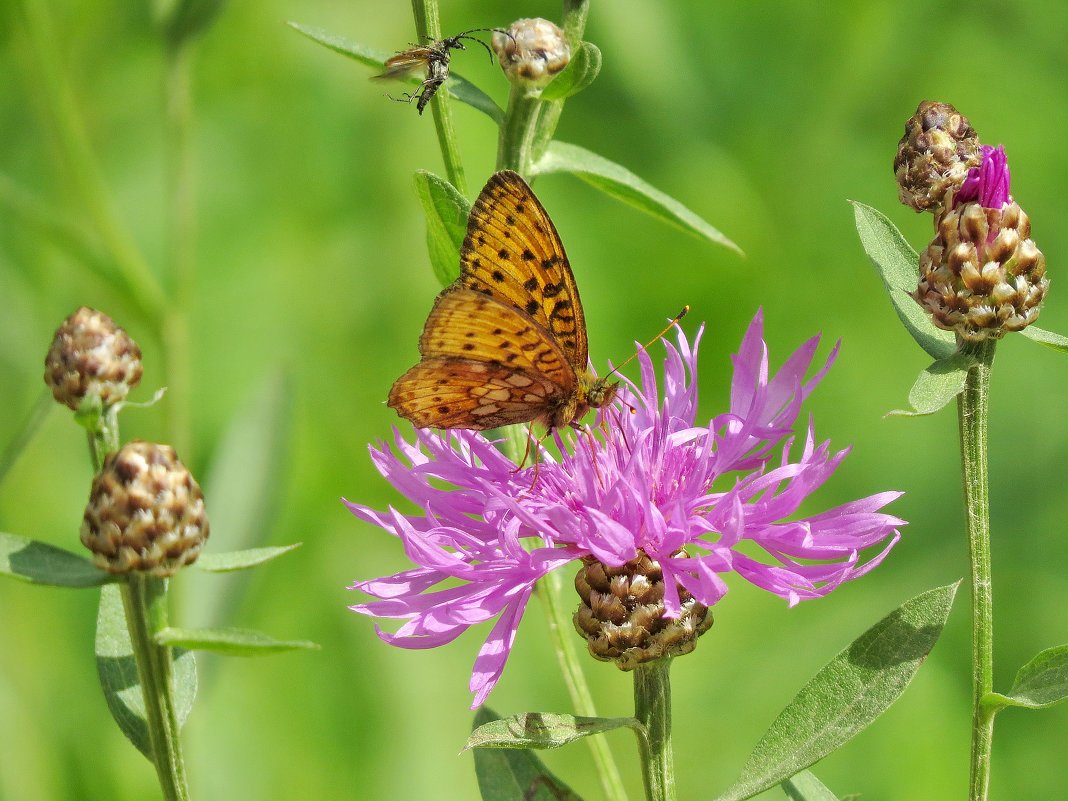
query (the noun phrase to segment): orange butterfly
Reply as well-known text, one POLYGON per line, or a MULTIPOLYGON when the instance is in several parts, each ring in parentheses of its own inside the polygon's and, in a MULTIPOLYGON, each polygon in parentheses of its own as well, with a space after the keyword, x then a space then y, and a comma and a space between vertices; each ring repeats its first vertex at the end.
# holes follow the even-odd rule
POLYGON ((587 411, 612 402, 619 384, 594 377, 589 371, 587 333, 577 287, 556 228, 526 182, 516 172, 504 171, 492 175, 471 209, 466 237, 461 249, 461 276, 438 296, 426 322, 419 344, 422 360, 394 382, 387 404, 418 427, 486 429, 536 420, 550 429, 576 424, 587 411))

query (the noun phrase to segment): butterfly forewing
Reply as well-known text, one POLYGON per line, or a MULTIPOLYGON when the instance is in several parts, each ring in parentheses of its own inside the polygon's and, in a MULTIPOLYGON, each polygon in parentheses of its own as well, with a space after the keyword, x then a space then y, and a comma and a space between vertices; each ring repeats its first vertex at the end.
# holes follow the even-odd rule
POLYGON ((501 171, 492 176, 473 205, 469 218, 467 234, 461 250, 461 273, 459 281, 463 286, 502 300, 522 310, 547 331, 563 351, 574 370, 586 370, 588 347, 583 311, 574 277, 555 226, 526 182, 515 172, 501 171))

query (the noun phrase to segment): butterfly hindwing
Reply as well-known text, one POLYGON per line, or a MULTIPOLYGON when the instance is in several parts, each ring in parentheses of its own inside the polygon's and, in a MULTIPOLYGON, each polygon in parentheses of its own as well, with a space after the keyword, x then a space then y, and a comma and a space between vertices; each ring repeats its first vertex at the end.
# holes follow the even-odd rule
POLYGON ((457 428, 482 430, 540 419, 564 397, 558 386, 537 374, 489 363, 454 357, 431 357, 424 360, 410 369, 393 384, 387 404, 418 427, 457 428))
POLYGON ((558 234, 550 218, 528 185, 516 172, 502 171, 492 176, 472 206, 465 240, 462 246, 460 284, 504 301, 522 310, 551 334, 575 370, 585 370, 588 358, 588 345, 583 312, 575 280, 558 234))
POLYGON ((545 330, 526 313, 485 294, 463 288, 452 288, 440 294, 425 324, 419 345, 423 358, 454 357, 520 370, 543 377, 566 393, 572 392, 576 384, 576 375, 566 356, 545 330))

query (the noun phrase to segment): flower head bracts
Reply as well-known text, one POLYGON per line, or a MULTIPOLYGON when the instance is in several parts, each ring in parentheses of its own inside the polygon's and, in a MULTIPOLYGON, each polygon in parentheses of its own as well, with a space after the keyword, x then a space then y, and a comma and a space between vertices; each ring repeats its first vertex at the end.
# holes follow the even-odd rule
POLYGON ((383 445, 371 450, 377 469, 425 512, 420 515, 382 513, 345 501, 355 515, 398 536, 416 569, 352 586, 379 600, 351 607, 364 614, 407 621, 393 634, 378 631, 386 642, 405 647, 434 647, 450 641, 472 625, 500 616, 477 659, 471 686, 478 707, 500 677, 525 606, 537 580, 562 564, 590 556, 607 565, 620 566, 643 552, 663 569, 666 616, 680 613, 679 585, 709 608, 728 591, 721 574, 732 572, 790 602, 821 596, 878 564, 897 540, 901 520, 878 511, 899 495, 889 491, 811 516, 796 516, 803 501, 831 476, 848 451, 831 452, 828 443, 816 443, 811 424, 805 429, 800 455, 790 459, 800 405, 826 372, 835 355, 809 380, 805 380, 818 340, 809 340, 772 376, 758 313, 735 356, 730 411, 702 424, 697 422, 696 362, 700 331, 691 345, 679 329, 676 346, 667 343, 661 393, 649 354, 640 352, 641 383, 624 382, 618 401, 601 412, 607 433, 589 429, 555 460, 544 454, 536 482, 531 469, 518 471, 479 433, 416 431, 414 444, 396 434, 394 448, 383 445), (880 553, 861 563, 860 550, 886 542, 880 553), (753 558, 755 544, 767 558, 753 558))

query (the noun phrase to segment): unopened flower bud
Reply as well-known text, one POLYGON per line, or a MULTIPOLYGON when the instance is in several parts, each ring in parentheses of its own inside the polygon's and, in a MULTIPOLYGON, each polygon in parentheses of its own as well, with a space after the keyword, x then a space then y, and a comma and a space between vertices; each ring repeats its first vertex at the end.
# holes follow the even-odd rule
POLYGON ((899 144, 893 167, 898 184, 900 201, 918 211, 938 210, 942 205, 946 192, 960 186, 971 168, 980 164, 980 147, 978 138, 968 119, 949 104, 923 100, 905 126, 905 132, 899 144))
POLYGON ((1009 194, 1009 172, 1003 148, 982 147, 982 166, 971 171, 957 193, 948 196, 953 207, 943 210, 938 218, 935 238, 921 256, 919 283, 914 297, 931 315, 938 328, 955 331, 963 340, 977 341, 1001 337, 1004 333, 1023 329, 1037 319, 1049 282, 1045 275, 1045 258, 1030 238, 1030 219, 1009 194))
POLYGON ((76 411, 86 397, 93 396, 99 398, 102 407, 106 407, 122 401, 132 387, 138 384, 142 376, 141 350, 136 343, 104 313, 82 306, 67 318, 57 330, 45 361, 44 379, 56 400, 76 411))
POLYGON ((637 557, 619 568, 608 566, 587 556, 575 579, 575 587, 582 601, 573 618, 578 633, 586 638, 591 655, 602 661, 614 661, 621 670, 632 670, 644 663, 689 653, 696 647, 697 638, 713 625, 711 610, 694 600, 685 587, 677 587, 681 610, 677 617, 665 617, 663 574, 659 564, 640 551, 637 557))
POLYGON ((541 18, 526 18, 517 20, 508 28, 507 32, 495 31, 492 37, 492 46, 506 75, 512 83, 533 88, 541 88, 568 65, 571 56, 570 47, 563 31, 551 21, 541 18))
POLYGON ((81 529, 81 541, 94 555, 94 564, 111 573, 147 572, 160 577, 169 576, 196 560, 209 533, 202 493, 196 482, 170 446, 134 440, 106 457, 103 469, 93 482, 81 529))

